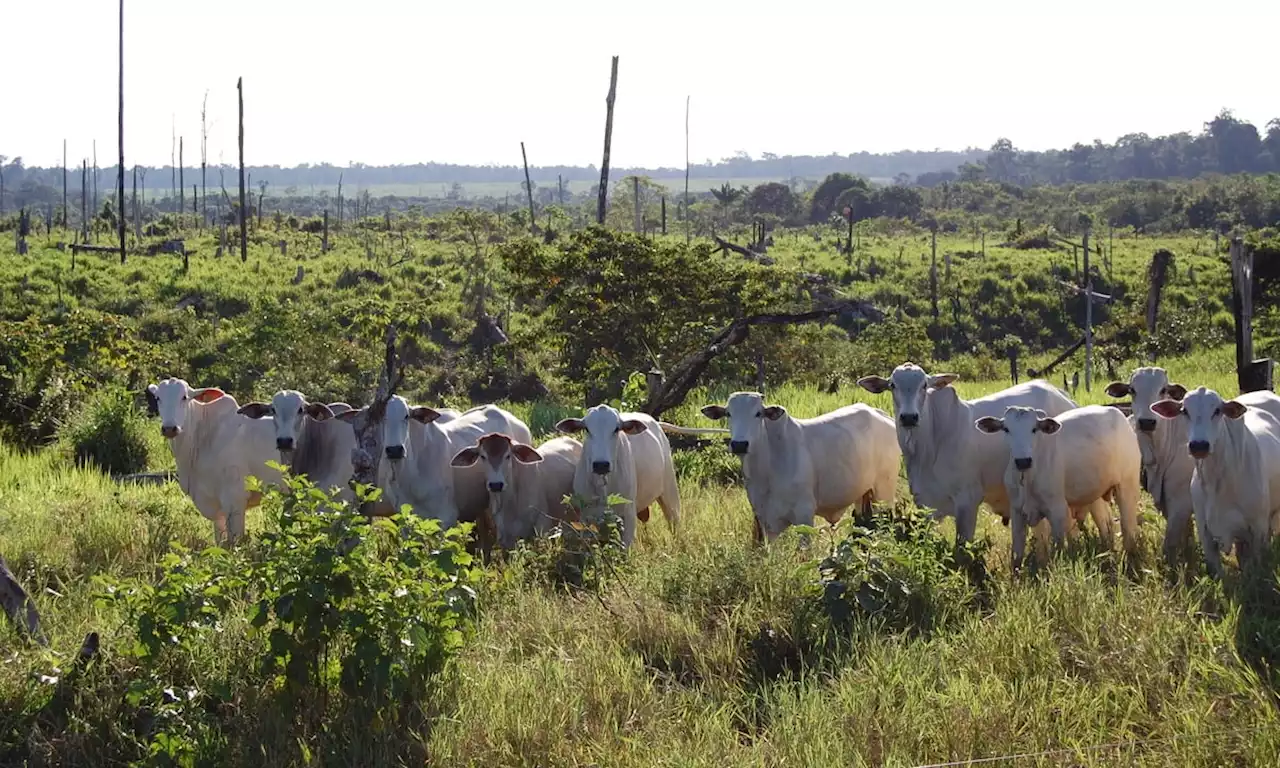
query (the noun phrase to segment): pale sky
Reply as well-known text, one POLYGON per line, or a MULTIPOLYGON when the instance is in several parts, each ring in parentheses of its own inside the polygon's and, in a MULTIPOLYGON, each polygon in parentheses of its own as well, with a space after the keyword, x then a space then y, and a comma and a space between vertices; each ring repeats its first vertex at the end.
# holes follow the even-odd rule
MULTIPOLYGON (((1003 0, 884 2, 646 0, 632 3, 393 0, 336 3, 329 0, 126 0, 126 163, 169 164, 171 122, 186 139, 186 165, 198 165, 201 99, 209 90, 209 163, 236 161, 236 77, 245 77, 246 163, 290 165, 307 162, 520 164, 520 141, 526 142, 531 165, 600 163, 610 54, 621 55, 611 163, 616 166, 682 166, 686 94, 692 96, 690 160, 699 162, 735 153, 818 154, 987 146, 1003 135, 1020 148, 1043 149, 1137 132, 1196 131, 1223 106, 1260 127, 1280 113, 1273 54, 1280 4, 1273 0, 1016 2, 1003 0)), ((88 154, 96 138, 100 165, 113 165, 116 152, 117 4, 112 0, 38 0, 4 4, 0 154, 23 157, 26 165, 59 165, 64 136, 72 164, 88 154)))

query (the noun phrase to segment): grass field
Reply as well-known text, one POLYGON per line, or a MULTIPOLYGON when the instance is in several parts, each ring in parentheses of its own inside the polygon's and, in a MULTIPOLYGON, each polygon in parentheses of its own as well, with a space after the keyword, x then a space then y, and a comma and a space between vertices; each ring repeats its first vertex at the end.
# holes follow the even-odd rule
MULTIPOLYGON (((198 746, 191 765, 693 766, 826 765, 905 766, 1025 754, 997 765, 1265 766, 1279 754, 1280 600, 1273 577, 1206 580, 1198 563, 1171 572, 1159 562, 1163 523, 1144 495, 1141 550, 1132 557, 1100 552, 1090 528, 1048 567, 1010 573, 1008 530, 984 512, 982 566, 969 578, 887 540, 865 551, 894 573, 944 573, 901 600, 909 609, 889 617, 871 612, 837 628, 826 612, 818 565, 848 533, 821 528, 807 541, 793 531, 768 548, 751 546, 751 510, 722 445, 678 456, 685 521, 676 536, 656 514, 597 589, 569 590, 549 580, 538 551, 487 567, 475 630, 424 693, 399 703, 396 723, 336 717, 306 729, 287 717, 274 695, 282 683, 257 667, 269 637, 250 628, 253 599, 236 597, 199 643, 152 666, 128 654, 141 632, 114 603, 99 601, 103 578, 158 584, 172 542, 195 551, 212 544, 211 529, 176 486, 125 486, 69 461, 61 444, 26 453, 0 444, 0 553, 36 599, 53 651, 43 651, 0 632, 0 765, 172 764, 153 738, 158 720, 198 746), (205 711, 136 703, 139 680, 157 690, 215 692, 220 704, 205 711), (83 674, 71 675, 76 649, 91 630, 101 633, 102 654, 83 674)), ((410 236, 411 259, 390 269, 402 246, 380 235, 339 237, 336 251, 321 256, 317 235, 267 232, 252 242, 249 263, 214 257, 211 235, 188 238, 197 252, 186 275, 175 257, 134 257, 124 266, 94 255, 71 256, 36 237, 31 258, 17 260, 9 237, 0 246, 4 344, 33 332, 79 368, 52 368, 68 381, 129 383, 136 370, 153 380, 169 371, 223 383, 242 403, 286 386, 360 403, 373 386, 383 325, 392 311, 429 327, 406 385, 411 398, 426 390, 428 369, 456 362, 440 351, 470 330, 460 322, 467 256, 450 243, 410 236), (277 236, 289 240, 287 260, 271 247, 277 236), (366 268, 379 278, 348 279, 366 268)), ((1050 271, 1071 268, 1070 253, 1001 248, 989 234, 985 259, 960 235, 939 238, 939 255, 953 253, 950 278, 941 275, 944 322, 958 301, 957 321, 974 344, 929 369, 960 371, 960 394, 973 397, 1007 386, 1004 363, 982 339, 1011 327, 1024 337, 1024 367, 1041 365, 1057 352, 1049 340, 1074 318, 1050 271)), ((779 266, 828 273, 839 290, 915 318, 928 315, 926 237, 866 233, 860 251, 847 259, 830 245, 835 233, 780 233, 770 254, 779 266), (885 272, 873 281, 867 274, 872 257, 885 272)), ((1167 247, 1179 254, 1165 306, 1200 318, 1209 330, 1226 328, 1227 271, 1206 240, 1189 238, 1116 238, 1110 283, 1133 297, 1154 248, 1167 247)), ((851 382, 872 370, 847 370, 834 392, 804 380, 770 383, 768 398, 804 418, 856 401, 890 408, 888 395, 870 396, 851 382)), ((1177 382, 1235 392, 1233 350, 1218 347, 1163 361, 1177 382)), ((697 408, 744 385, 720 380, 663 417, 682 424, 710 427, 697 408)), ((574 405, 553 399, 509 406, 541 436, 574 405)), ((248 558, 281 523, 276 504, 250 511, 248 558)), ((850 341, 804 336, 818 365, 850 341)), ((1081 403, 1105 403, 1106 362, 1100 360, 1092 392, 1076 394, 1081 403)), ((152 469, 172 465, 149 421, 152 469)), ((508 329, 519 341, 536 318, 516 310, 508 329)), ((551 366, 552 350, 532 349, 529 365, 551 366)), ((40 344, 26 344, 23 364, 35 368, 40 344)), ((1118 360, 1116 375, 1125 376, 1136 361, 1118 360)), ((1053 375, 1080 369, 1079 355, 1053 375)), ((470 404, 455 392, 446 405, 470 404)))

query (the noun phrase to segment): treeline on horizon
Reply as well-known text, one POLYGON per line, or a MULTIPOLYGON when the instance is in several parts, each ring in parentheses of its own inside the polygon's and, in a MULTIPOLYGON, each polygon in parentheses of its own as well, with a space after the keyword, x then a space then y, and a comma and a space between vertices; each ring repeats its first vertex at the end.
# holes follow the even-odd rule
MULTIPOLYGON (((1153 137, 1143 133, 1126 134, 1110 144, 1098 141, 1057 150, 1021 151, 1007 138, 998 139, 989 150, 936 151, 903 151, 885 154, 860 153, 822 156, 780 156, 769 153, 755 159, 744 153, 716 162, 690 165, 690 177, 702 179, 821 179, 835 172, 932 188, 946 182, 983 180, 1027 186, 1138 180, 1186 179, 1214 173, 1227 174, 1280 172, 1280 118, 1270 120, 1262 131, 1224 109, 1196 134, 1185 132, 1153 137)), ((268 182, 273 196, 292 194, 289 188, 344 185, 352 190, 373 185, 420 184, 516 183, 524 180, 521 166, 470 166, 441 163, 382 166, 355 163, 346 167, 322 164, 282 168, 278 166, 246 166, 255 183, 268 182)), ((61 202, 62 168, 25 167, 20 157, 10 159, 0 154, 6 207, 61 202)), ((532 166, 529 171, 535 183, 599 180, 597 166, 532 166)), ((644 176, 655 179, 683 178, 684 168, 611 168, 611 177, 644 176)), ((171 189, 171 166, 144 168, 146 188, 163 192, 171 189)), ((99 186, 108 191, 114 187, 115 165, 99 168, 99 186)), ((208 168, 208 186, 221 185, 219 170, 232 168, 225 164, 208 168)), ((199 181, 200 166, 185 165, 186 188, 199 181)), ((67 169, 69 189, 79 190, 79 165, 67 169)), ((295 189, 293 193, 306 195, 311 190, 295 189)), ((235 186, 234 176, 225 183, 235 186)))

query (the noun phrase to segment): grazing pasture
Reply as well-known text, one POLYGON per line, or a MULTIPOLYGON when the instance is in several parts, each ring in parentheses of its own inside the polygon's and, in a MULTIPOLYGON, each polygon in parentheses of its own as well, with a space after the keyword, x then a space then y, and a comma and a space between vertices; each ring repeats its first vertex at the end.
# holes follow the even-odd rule
MULTIPOLYGON (((934 523, 915 507, 903 474, 893 509, 878 509, 868 528, 818 522, 758 547, 737 461, 720 440, 674 454, 681 501, 680 527, 641 522, 630 550, 593 541, 604 533, 581 525, 488 561, 464 552, 460 535, 408 518, 367 524, 350 514, 325 517, 308 488, 285 488, 249 510, 246 541, 231 552, 212 548, 212 530, 175 483, 122 484, 79 456, 108 434, 137 449, 136 471, 173 468, 156 419, 144 415, 143 386, 170 374, 230 392, 243 404, 292 388, 319 402, 368 403, 382 366, 382 332, 389 321, 403 330, 404 394, 411 403, 459 408, 499 401, 543 443, 563 418, 581 416, 590 389, 567 374, 566 333, 550 297, 532 297, 508 251, 517 236, 503 220, 474 225, 456 215, 433 237, 422 220, 332 234, 334 250, 320 254, 320 234, 263 223, 243 264, 205 233, 187 238, 195 257, 131 255, 129 263, 61 251, 40 235, 24 260, 0 243, 0 393, 7 409, 0 446, 0 553, 40 608, 47 650, 0 629, 0 763, 7 765, 164 764, 205 765, 914 765, 1025 754, 1015 765, 1270 765, 1280 751, 1280 606, 1274 545, 1264 569, 1207 579, 1197 551, 1171 567, 1163 561, 1164 522, 1144 492, 1135 551, 1103 551, 1091 526, 1050 561, 1012 573, 1009 532, 984 506, 974 545, 954 551, 954 522, 934 523), (471 345, 476 302, 503 321, 507 344, 471 345), (98 632, 98 651, 87 664, 76 660, 86 635, 98 632)), ((1020 343, 1023 378, 1076 336, 1077 303, 1056 282, 1071 275, 1070 251, 1003 248, 989 235, 985 259, 962 232, 939 239, 939 320, 931 320, 927 232, 866 231, 855 255, 836 253, 827 230, 777 232, 767 275, 821 274, 834 291, 871 300, 885 311, 885 323, 758 330, 661 420, 688 427, 718 427, 699 410, 751 385, 756 354, 763 358, 767 402, 805 419, 861 402, 892 412, 890 393, 872 395, 855 382, 912 358, 934 373, 959 372, 958 393, 970 399, 1008 387, 1007 336, 1020 343)), ((1162 309, 1170 328, 1159 359, 1175 382, 1235 393, 1227 269, 1205 237, 1145 238, 1121 234, 1104 276, 1121 302, 1096 312, 1101 347, 1091 393, 1069 393, 1080 405, 1112 402, 1102 390, 1139 364, 1130 334, 1152 251, 1169 247, 1179 260, 1162 309)), ((584 363, 615 389, 595 394, 623 411, 638 408, 644 386, 625 377, 645 361, 599 354, 584 363)), ((662 366, 720 330, 711 324, 663 327, 662 366)), ((615 323, 614 304, 644 308, 644 297, 600 293, 592 319, 615 323)), ((711 283, 740 259, 702 255, 702 278, 711 283)), ((785 281, 762 301, 803 304, 785 281)), ((654 309, 654 327, 682 316, 676 303, 654 309)), ((1081 370, 1078 355, 1048 377, 1081 370)))

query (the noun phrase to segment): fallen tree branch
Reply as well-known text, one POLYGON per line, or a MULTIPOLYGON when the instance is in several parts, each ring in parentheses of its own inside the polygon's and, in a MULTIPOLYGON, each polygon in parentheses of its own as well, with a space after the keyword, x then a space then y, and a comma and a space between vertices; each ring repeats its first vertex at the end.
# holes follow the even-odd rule
POLYGON ((716 335, 706 347, 690 355, 679 363, 659 388, 651 392, 641 410, 656 418, 664 412, 680 405, 713 360, 729 348, 744 341, 748 336, 750 328, 757 325, 788 325, 809 322, 849 312, 871 321, 880 321, 884 314, 870 302, 856 299, 850 299, 799 313, 763 313, 736 319, 716 335))
POLYGON ((33 602, 7 565, 4 559, 0 556, 0 603, 4 608, 10 620, 15 626, 25 630, 28 636, 41 646, 48 647, 48 641, 41 630, 39 615, 33 602))
POLYGON ((713 235, 713 239, 717 245, 719 250, 726 250, 731 251, 751 260, 757 259, 760 255, 747 248, 735 244, 725 240, 717 235, 713 235))

